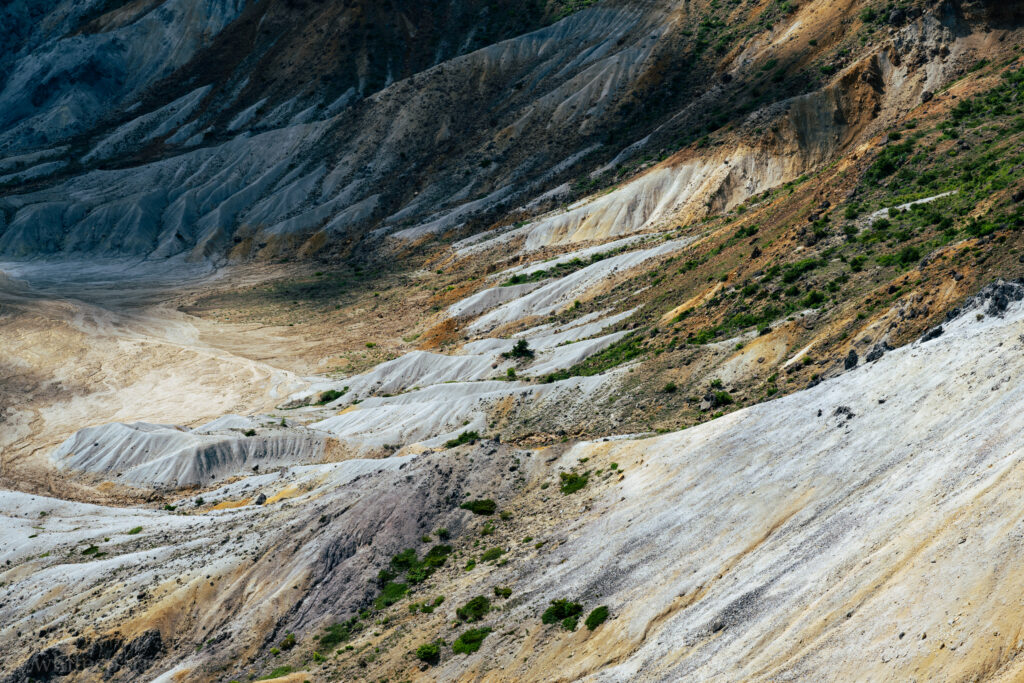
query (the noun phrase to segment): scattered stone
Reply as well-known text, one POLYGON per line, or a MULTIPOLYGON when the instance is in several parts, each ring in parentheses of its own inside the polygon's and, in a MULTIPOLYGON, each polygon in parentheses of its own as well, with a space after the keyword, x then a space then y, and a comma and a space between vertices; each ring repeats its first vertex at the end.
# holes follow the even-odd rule
POLYGON ((922 336, 920 341, 923 343, 936 339, 944 334, 944 328, 940 325, 932 329, 927 332, 922 336))
POLYGON ((261 492, 257 497, 254 502, 255 505, 264 505, 267 499, 264 493, 261 492))
POLYGON ((883 341, 878 343, 866 354, 865 359, 868 362, 873 362, 879 359, 887 352, 894 349, 887 342, 883 341))

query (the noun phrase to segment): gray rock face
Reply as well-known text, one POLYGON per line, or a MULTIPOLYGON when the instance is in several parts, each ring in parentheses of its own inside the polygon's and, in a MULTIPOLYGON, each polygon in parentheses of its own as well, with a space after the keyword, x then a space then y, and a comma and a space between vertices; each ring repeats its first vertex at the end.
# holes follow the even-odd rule
POLYGON ((20 40, 2 56, 10 68, 0 90, 0 170, 0 244, 0 255, 17 258, 75 253, 166 257, 184 252, 202 258, 294 249, 316 231, 328 236, 380 226, 382 233, 428 221, 432 232, 455 227, 483 211, 506 207, 553 183, 573 166, 569 158, 600 119, 610 116, 620 94, 643 71, 660 34, 657 11, 591 9, 548 27, 460 56, 375 92, 366 84, 340 93, 301 82, 275 82, 272 91, 262 92, 249 80, 262 77, 248 63, 227 74, 217 73, 211 51, 229 51, 253 12, 242 0, 163 0, 148 10, 101 14, 99 1, 79 5, 68 0, 41 9, 10 8, 1 19, 20 40), (496 147, 494 134, 507 128, 506 139, 496 147), (47 151, 70 140, 74 142, 65 152, 47 151), (540 134, 553 125, 562 131, 553 137, 540 134), (547 139, 550 143, 525 145, 521 141, 547 139))

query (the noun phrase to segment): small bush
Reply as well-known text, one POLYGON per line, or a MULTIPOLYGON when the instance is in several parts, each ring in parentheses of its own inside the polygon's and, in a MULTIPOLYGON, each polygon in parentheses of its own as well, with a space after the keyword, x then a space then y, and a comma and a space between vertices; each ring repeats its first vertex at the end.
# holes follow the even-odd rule
POLYGON ((257 433, 255 429, 250 429, 244 430, 243 435, 247 437, 252 437, 256 436, 257 433))
POLYGON ((375 600, 374 605, 377 609, 383 609, 394 604, 403 598, 408 589, 408 585, 403 583, 396 583, 392 582, 385 585, 381 593, 375 600))
POLYGON ((296 644, 296 636, 292 633, 287 633, 286 635, 279 645, 280 649, 285 651, 290 650, 294 648, 296 644))
POLYGON ((489 599, 484 596, 476 596, 470 600, 464 605, 456 609, 456 614, 459 619, 464 621, 471 622, 480 621, 490 611, 491 607, 489 599))
POLYGON ((605 606, 599 606, 590 612, 585 621, 585 624, 588 629, 592 631, 606 621, 609 615, 609 609, 605 606))
POLYGON ((343 396, 346 392, 347 388, 341 391, 331 389, 320 393, 318 400, 318 405, 323 405, 334 401, 343 396))
POLYGON ((484 552, 481 556, 481 562, 491 562, 497 560, 503 553, 504 555, 504 550, 498 547, 493 547, 484 552))
POLYGON ((673 382, 668 382, 662 389, 663 393, 675 393, 678 389, 677 385, 673 382))
POLYGON ((718 391, 713 394, 712 404, 716 407, 733 404, 734 400, 728 392, 722 391, 718 391))
POLYGON ((454 439, 449 440, 445 442, 445 448, 452 448, 469 443, 473 443, 481 438, 477 431, 466 431, 461 433, 454 439))
POLYGON ((560 476, 562 482, 560 488, 561 492, 565 495, 574 493, 585 487, 588 482, 588 477, 586 474, 580 475, 576 473, 566 473, 562 472, 560 476))
POLYGON ((574 615, 565 618, 561 621, 561 625, 564 630, 572 632, 576 630, 578 623, 579 619, 579 615, 574 615))
POLYGON ((483 641, 491 631, 491 628, 483 627, 485 628, 470 629, 463 633, 453 642, 452 647, 453 652, 460 654, 470 654, 478 651, 483 641))
POLYGON ((557 599, 551 601, 550 605, 542 615, 542 623, 547 624, 551 624, 562 621, 571 617, 578 616, 582 613, 583 609, 581 604, 564 599, 557 599))
POLYGON ((176 510, 176 506, 169 504, 164 504, 163 509, 167 511, 172 511, 176 510))
POLYGON ((143 526, 137 526, 128 531, 127 534, 131 535, 135 535, 139 533, 143 530, 143 526))
POLYGON ((420 645, 415 652, 417 658, 430 664, 435 664, 439 661, 440 651, 440 645, 436 642, 420 645))
POLYGON ((505 598, 510 597, 512 593, 512 589, 508 587, 502 587, 494 586, 493 590, 496 597, 505 598))
POLYGON ((469 510, 475 514, 488 516, 494 514, 497 508, 496 503, 490 499, 481 499, 479 500, 468 501, 460 505, 461 509, 469 510))
POLYGON ((535 354, 533 350, 529 348, 528 342, 524 339, 520 339, 516 343, 509 351, 502 354, 502 357, 507 358, 526 359, 533 358, 535 354))

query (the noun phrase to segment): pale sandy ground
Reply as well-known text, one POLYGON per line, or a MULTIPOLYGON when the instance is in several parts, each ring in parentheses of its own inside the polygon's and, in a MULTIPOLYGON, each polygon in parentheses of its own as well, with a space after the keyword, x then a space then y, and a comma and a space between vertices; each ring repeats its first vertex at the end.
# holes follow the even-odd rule
POLYGON ((0 264, 0 485, 60 494, 66 485, 52 478, 44 455, 81 427, 115 421, 139 421, 193 425, 230 413, 269 412, 286 396, 309 384, 296 373, 259 359, 269 357, 279 360, 287 351, 287 338, 271 327, 219 325, 181 313, 174 305, 179 294, 217 279, 218 275, 176 261, 165 264, 112 262, 95 265, 69 263, 48 265, 0 264))

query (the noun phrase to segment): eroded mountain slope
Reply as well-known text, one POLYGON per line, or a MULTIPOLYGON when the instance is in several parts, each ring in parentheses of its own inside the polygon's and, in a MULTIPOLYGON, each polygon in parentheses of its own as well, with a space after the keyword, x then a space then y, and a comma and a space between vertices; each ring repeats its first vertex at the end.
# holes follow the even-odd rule
MULTIPOLYGON (((1021 560, 1014 523, 1019 419, 1004 407, 1017 403, 1023 287, 1004 284, 969 302, 937 339, 918 342, 814 388, 675 434, 649 439, 607 441, 529 452, 488 443, 420 456, 303 467, 241 481, 177 503, 180 511, 117 511, 25 495, 4 497, 6 574, 7 653, 56 647, 45 658, 71 657, 85 672, 107 668, 116 679, 171 669, 191 679, 225 679, 286 666, 308 678, 550 679, 659 680, 681 677, 771 679, 829 671, 842 678, 914 675, 942 680, 1013 675, 1018 669, 1014 574, 1000 570, 1021 560), (73 655, 115 627, 124 643, 156 629, 164 634, 160 649, 123 670, 73 655), (612 618, 592 630, 542 624, 541 614, 555 598, 579 601, 586 611, 606 605, 612 618), (449 644, 470 627, 488 629, 479 651, 466 657, 441 646, 438 666, 421 675, 413 650, 438 638, 449 644), (409 565, 387 559, 412 546, 414 559, 433 547, 440 564, 413 580, 409 565), (492 596, 479 621, 464 625, 455 610, 475 595, 492 596), (478 517, 458 503, 493 498, 500 515, 478 517), (382 591, 372 578, 390 563, 393 586, 382 591), (572 491, 558 473, 586 478, 581 489, 572 491), (346 621, 336 639, 324 639, 323 627, 346 621), (37 582, 68 586, 40 594, 37 582), (249 503, 257 491, 269 494, 262 506, 249 503), (495 597, 493 586, 511 588, 510 598, 495 597)), ((29 661, 10 680, 30 674, 29 661)))

